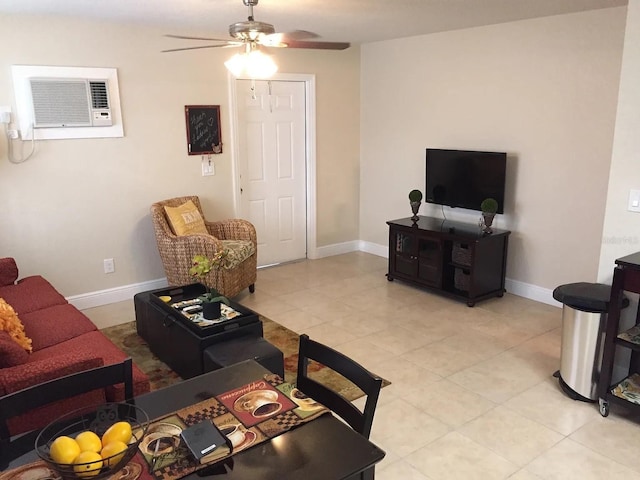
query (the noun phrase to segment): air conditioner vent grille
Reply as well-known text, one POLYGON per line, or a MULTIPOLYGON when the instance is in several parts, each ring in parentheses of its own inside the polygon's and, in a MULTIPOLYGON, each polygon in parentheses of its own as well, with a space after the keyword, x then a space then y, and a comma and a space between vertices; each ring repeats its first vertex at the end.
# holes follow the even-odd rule
POLYGON ((30 78, 34 117, 33 128, 111 126, 112 122, 109 101, 109 90, 107 80, 67 78, 38 78, 30 78))
POLYGON ((109 103, 107 87, 106 83, 103 81, 96 82, 90 81, 90 85, 92 104, 93 109, 109 109, 109 103))
POLYGON ((31 79, 31 86, 34 109, 35 125, 49 125, 90 126, 91 120, 86 89, 86 82, 69 80, 51 81, 40 81, 36 79, 31 79))

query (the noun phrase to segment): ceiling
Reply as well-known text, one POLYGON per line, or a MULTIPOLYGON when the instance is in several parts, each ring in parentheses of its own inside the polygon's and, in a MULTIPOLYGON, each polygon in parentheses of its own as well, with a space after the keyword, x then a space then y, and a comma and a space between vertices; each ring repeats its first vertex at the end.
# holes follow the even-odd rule
MULTIPOLYGON (((278 32, 305 30, 318 34, 320 41, 344 41, 358 44, 404 37, 540 17, 627 5, 627 0, 260 0, 254 11, 255 19, 273 24, 278 32)), ((240 0, 1 0, 0 14, 32 14, 62 16, 159 27, 172 34, 203 34, 224 39, 228 38, 228 24, 246 20, 247 9, 240 0)), ((195 46, 198 42, 185 40, 167 39, 170 47, 195 46)))

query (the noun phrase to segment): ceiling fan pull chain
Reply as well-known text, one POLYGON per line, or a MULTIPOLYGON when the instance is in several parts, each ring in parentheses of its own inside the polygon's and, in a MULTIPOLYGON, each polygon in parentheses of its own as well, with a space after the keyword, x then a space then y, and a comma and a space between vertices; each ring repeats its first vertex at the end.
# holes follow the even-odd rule
POLYGON ((251 81, 250 92, 251 90, 251 98, 252 100, 256 100, 257 96, 256 97, 255 86, 255 79, 252 78, 251 81))
POLYGON ((267 81, 268 85, 269 103, 270 113, 273 113, 272 90, 272 83, 269 79, 269 81, 267 81))

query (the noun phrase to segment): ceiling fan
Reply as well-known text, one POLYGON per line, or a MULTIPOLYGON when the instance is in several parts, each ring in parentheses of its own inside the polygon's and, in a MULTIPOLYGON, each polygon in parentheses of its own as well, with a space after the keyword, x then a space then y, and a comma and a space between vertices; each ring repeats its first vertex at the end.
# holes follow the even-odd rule
POLYGON ((344 50, 350 47, 350 43, 344 42, 330 42, 308 41, 307 39, 318 37, 313 33, 299 30, 285 33, 276 33, 273 25, 255 20, 253 16, 253 7, 258 5, 258 0, 242 0, 244 5, 248 7, 248 20, 229 25, 229 33, 233 40, 175 35, 164 35, 172 38, 192 40, 223 42, 219 44, 178 48, 168 49, 161 52, 170 52, 196 49, 245 46, 250 48, 258 46, 315 49, 344 50))

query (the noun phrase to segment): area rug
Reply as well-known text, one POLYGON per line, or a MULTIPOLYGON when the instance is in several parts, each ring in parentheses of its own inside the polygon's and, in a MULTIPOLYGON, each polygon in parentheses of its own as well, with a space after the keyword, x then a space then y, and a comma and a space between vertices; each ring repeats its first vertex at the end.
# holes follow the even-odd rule
MULTIPOLYGON (((149 349, 144 339, 137 335, 135 322, 129 322, 101 330, 110 340, 132 358, 134 362, 149 378, 152 391, 178 382, 182 380, 170 367, 156 357, 149 349)), ((264 338, 282 351, 284 356, 285 380, 290 383, 295 383, 297 370, 299 335, 293 331, 263 316, 259 316, 263 324, 264 338)), ((322 365, 312 362, 309 366, 309 376, 328 386, 350 400, 354 400, 362 396, 363 392, 356 386, 348 380, 332 370, 322 365)), ((383 387, 390 384, 388 380, 383 380, 383 387)))

